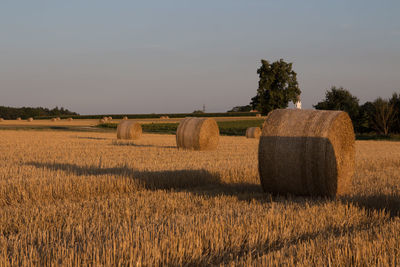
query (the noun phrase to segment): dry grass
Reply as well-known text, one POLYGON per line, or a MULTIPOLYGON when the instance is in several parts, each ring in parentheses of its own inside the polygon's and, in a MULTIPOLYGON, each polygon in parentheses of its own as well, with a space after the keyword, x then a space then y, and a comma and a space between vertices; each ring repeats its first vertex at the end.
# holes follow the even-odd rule
POLYGON ((275 197, 262 193, 257 170, 257 140, 243 137, 221 137, 218 150, 209 152, 177 150, 174 135, 145 135, 138 141, 116 141, 113 133, 86 133, 23 131, 0 131, 0 230, 0 266, 13 265, 161 265, 268 265, 341 266, 398 265, 400 256, 400 240, 397 236, 400 229, 400 182, 400 143, 363 141, 356 143, 356 173, 353 180, 354 192, 336 200, 293 197, 275 197))

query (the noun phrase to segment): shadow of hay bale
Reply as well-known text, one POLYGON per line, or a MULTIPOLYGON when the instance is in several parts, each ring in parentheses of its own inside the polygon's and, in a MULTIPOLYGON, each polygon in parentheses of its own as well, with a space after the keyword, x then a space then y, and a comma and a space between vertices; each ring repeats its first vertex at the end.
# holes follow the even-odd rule
POLYGON ((167 146, 157 145, 141 144, 137 144, 130 141, 119 141, 113 140, 112 145, 117 146, 129 146, 138 147, 142 147, 146 148, 147 147, 162 148, 177 149, 177 147, 175 146, 167 146))
POLYGON ((341 198, 340 200, 346 203, 350 203, 361 208, 371 211, 376 211, 380 212, 384 211, 388 213, 392 217, 400 217, 400 195, 396 194, 389 194, 377 193, 370 195, 364 195, 346 196, 341 198))
POLYGON ((237 196, 241 200, 251 200, 256 193, 259 199, 266 198, 260 186, 256 184, 242 183, 229 184, 221 182, 220 174, 212 173, 204 169, 194 170, 175 170, 147 171, 135 170, 125 166, 109 168, 104 168, 96 166, 80 166, 75 164, 43 162, 29 162, 25 164, 39 168, 43 168, 55 171, 62 171, 79 176, 98 176, 107 175, 123 177, 137 180, 144 188, 152 190, 182 190, 199 195, 203 195, 211 197, 221 195, 237 196))

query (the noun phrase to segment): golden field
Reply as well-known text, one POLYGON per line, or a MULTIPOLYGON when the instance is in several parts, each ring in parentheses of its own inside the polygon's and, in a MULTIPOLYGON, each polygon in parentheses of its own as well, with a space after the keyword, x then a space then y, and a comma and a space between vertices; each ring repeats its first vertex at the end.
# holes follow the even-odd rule
POLYGON ((400 265, 400 182, 400 142, 356 141, 356 170, 351 194, 336 199, 272 196, 262 192, 259 182, 257 163, 258 140, 241 137, 221 137, 217 151, 191 151, 177 150, 174 135, 144 134, 139 141, 117 141, 114 133, 102 133, 0 130, 0 266, 17 265, 129 265, 133 266, 182 265, 266 265, 341 266, 400 265))
MULTIPOLYGON (((43 120, 34 120, 30 122, 26 120, 5 120, 0 123, 0 127, 28 127, 37 127, 60 126, 66 126, 85 127, 95 126, 99 124, 99 119, 77 119, 70 121, 63 119, 59 121, 43 120)), ((132 120, 142 124, 153 123, 178 123, 185 118, 173 118, 163 119, 159 118, 157 119, 132 119, 132 120)), ((226 121, 249 120, 259 120, 261 117, 251 116, 243 116, 239 117, 211 117, 218 122, 221 121, 226 121)), ((110 122, 117 123, 121 122, 121 119, 114 119, 110 122)))

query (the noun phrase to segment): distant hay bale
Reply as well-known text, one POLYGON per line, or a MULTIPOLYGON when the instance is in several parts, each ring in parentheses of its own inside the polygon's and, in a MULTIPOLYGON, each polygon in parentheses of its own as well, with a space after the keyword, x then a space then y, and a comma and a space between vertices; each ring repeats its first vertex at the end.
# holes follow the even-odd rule
POLYGON ((256 117, 261 117, 263 115, 259 114, 256 114, 256 117))
POLYGON ((0 122, 3 122, 5 120, 2 118, 0 118, 0 122))
POLYGON ((103 117, 102 119, 107 122, 109 120, 108 117, 103 117))
POLYGON ((189 117, 182 120, 179 125, 176 134, 176 140, 178 148, 190 149, 195 150, 213 150, 217 148, 219 141, 219 129, 217 124, 215 120, 210 118, 193 118, 189 117))
POLYGON ((70 121, 73 121, 73 118, 69 118, 66 120, 70 121))
POLYGON ((247 127, 246 133, 246 137, 249 138, 256 138, 256 139, 260 138, 261 132, 261 131, 260 127, 249 127, 248 129, 247 127))
POLYGON ((59 117, 57 117, 56 120, 59 121, 62 119, 59 117))
POLYGON ((100 118, 99 123, 103 124, 107 122, 105 119, 101 119, 100 118))
POLYGON ((128 120, 128 118, 129 117, 125 116, 124 115, 123 120, 128 120))
POLYGON ((281 109, 270 112, 265 121, 259 143, 259 171, 261 183, 264 191, 279 194, 314 195, 331 197, 344 194, 349 192, 355 164, 355 139, 352 123, 347 113, 340 111, 332 111, 289 109, 281 109))
POLYGON ((140 138, 142 134, 142 128, 140 124, 134 121, 124 120, 118 124, 117 131, 117 138, 120 139, 135 140, 140 138))
POLYGON ((161 116, 160 119, 169 119, 169 116, 161 116))
POLYGON ((21 121, 22 120, 20 116, 19 118, 18 116, 17 121, 21 121))
POLYGON ((51 121, 53 122, 57 121, 57 118, 52 118, 51 121))
POLYGON ((106 118, 110 121, 112 120, 112 117, 110 116, 106 118))
POLYGON ((33 120, 33 118, 31 117, 27 119, 28 122, 32 122, 33 120))

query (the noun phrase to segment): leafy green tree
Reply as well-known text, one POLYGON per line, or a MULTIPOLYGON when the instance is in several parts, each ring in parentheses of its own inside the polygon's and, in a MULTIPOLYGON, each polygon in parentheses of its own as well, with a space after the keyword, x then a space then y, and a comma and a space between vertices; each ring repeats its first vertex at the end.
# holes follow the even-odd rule
POLYGON ((252 108, 251 105, 248 105, 244 106, 236 106, 231 109, 232 110, 226 111, 229 112, 247 112, 251 111, 252 108))
POLYGON ((251 106, 265 115, 271 111, 278 108, 287 108, 290 101, 296 102, 299 99, 301 92, 298 86, 297 75, 292 69, 292 63, 287 63, 282 59, 271 64, 266 60, 261 60, 261 66, 257 71, 259 78, 259 85, 256 96, 252 98, 251 106))
POLYGON ((386 136, 388 136, 392 129, 393 123, 395 119, 396 111, 395 113, 394 105, 387 100, 385 100, 379 97, 379 98, 374 101, 373 104, 375 108, 375 112, 373 117, 372 124, 377 132, 377 133, 382 134, 386 136))
POLYGON ((396 133, 400 133, 400 95, 396 93, 393 93, 392 97, 389 100, 390 104, 392 104, 394 109, 395 115, 392 127, 392 131, 396 133))
POLYGON ((324 110, 341 110, 347 112, 352 120, 353 124, 356 129, 359 127, 358 116, 359 118, 359 99, 351 94, 348 90, 342 87, 338 88, 334 86, 330 88, 332 89, 326 91, 325 99, 313 106, 315 109, 324 110))
POLYGON ((375 130, 373 126, 373 119, 375 115, 375 107, 373 103, 368 101, 359 107, 359 115, 357 119, 357 123, 356 132, 361 133, 369 133, 375 131, 375 130))

